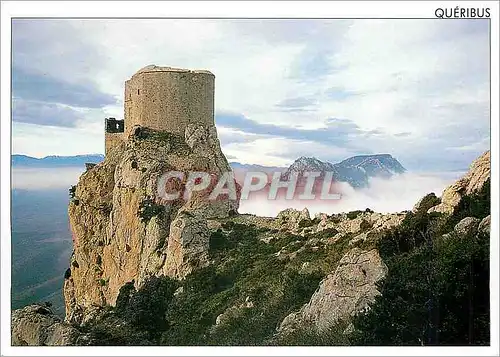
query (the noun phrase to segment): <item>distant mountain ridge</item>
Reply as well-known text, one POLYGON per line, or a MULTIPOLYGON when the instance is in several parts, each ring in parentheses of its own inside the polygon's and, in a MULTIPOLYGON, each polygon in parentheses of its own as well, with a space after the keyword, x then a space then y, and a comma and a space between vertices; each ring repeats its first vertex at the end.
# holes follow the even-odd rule
POLYGON ((293 172, 301 174, 307 171, 314 172, 333 172, 333 177, 336 181, 349 183, 352 187, 356 188, 367 187, 369 178, 376 177, 388 178, 396 174, 400 174, 407 171, 391 154, 376 154, 374 155, 362 155, 351 157, 335 164, 324 162, 314 157, 300 157, 288 168, 283 176, 286 178, 293 172))
MULTIPOLYGON (((332 163, 320 160, 314 157, 301 157, 295 160, 288 168, 284 167, 267 166, 252 164, 243 164, 236 162, 229 162, 233 170, 256 171, 270 172, 279 171, 284 172, 283 177, 287 178, 291 172, 295 172, 302 173, 306 171, 325 172, 333 172, 335 181, 348 182, 353 188, 367 187, 369 178, 376 177, 381 177, 388 178, 396 174, 406 173, 406 169, 391 154, 376 154, 374 155, 361 155, 348 158, 338 163, 332 163)), ((65 156, 47 156, 43 158, 36 158, 25 155, 12 155, 11 160, 13 167, 31 167, 44 168, 67 167, 83 167, 85 163, 98 163, 104 160, 104 155, 100 154, 86 154, 88 155, 65 156)))
POLYGON ((233 170, 244 170, 249 172, 251 171, 262 172, 266 172, 283 171, 287 169, 286 167, 272 166, 267 166, 255 164, 242 164, 238 162, 229 162, 230 165, 233 170))
POLYGON ((63 167, 84 166, 85 163, 98 163, 104 160, 104 155, 100 154, 93 154, 70 156, 48 156, 41 158, 37 158, 25 155, 16 155, 11 155, 11 162, 13 167, 37 167, 42 168, 63 167))

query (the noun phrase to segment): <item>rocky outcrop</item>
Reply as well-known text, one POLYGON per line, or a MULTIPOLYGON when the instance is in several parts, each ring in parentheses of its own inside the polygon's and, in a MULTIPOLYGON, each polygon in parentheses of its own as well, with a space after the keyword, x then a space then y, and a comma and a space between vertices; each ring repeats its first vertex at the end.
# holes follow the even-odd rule
POLYGON ((296 231, 311 223, 311 220, 309 212, 307 208, 305 208, 301 211, 291 208, 282 211, 278 213, 277 217, 277 221, 279 222, 280 229, 292 231, 296 231))
POLYGON ((176 187, 182 191, 186 184, 188 171, 203 171, 219 177, 226 172, 230 172, 230 168, 220 149, 214 128, 193 128, 189 126, 184 136, 158 132, 138 127, 126 142, 112 150, 103 162, 82 174, 74 192, 74 197, 69 206, 69 215, 74 241, 74 251, 64 285, 64 292, 66 304, 66 320, 73 322, 81 322, 85 312, 93 306, 114 305, 120 287, 133 279, 138 288, 148 276, 166 275, 181 279, 194 269, 208 264, 208 235, 207 219, 225 217, 237 210, 238 202, 227 197, 213 201, 208 200, 207 194, 201 191, 184 200, 182 196, 178 199, 170 201, 163 200, 158 189, 159 178, 167 171, 178 171, 187 173, 176 187))
POLYGON ((354 217, 350 217, 351 214, 343 213, 330 217, 322 215, 320 221, 317 226, 316 231, 321 231, 327 229, 333 228, 342 233, 346 234, 351 233, 355 233, 369 229, 375 231, 380 231, 399 225, 406 215, 402 213, 384 214, 372 212, 363 212, 354 217))
POLYGON ((481 190, 490 177, 490 151, 487 151, 472 163, 469 170, 466 175, 450 186, 445 189, 441 198, 441 203, 433 207, 429 208, 428 212, 430 213, 435 212, 447 214, 452 214, 461 201, 463 196, 475 193, 481 190))
POLYGON ((194 270, 209 265, 208 251, 209 247, 209 232, 206 219, 198 213, 191 213, 188 211, 181 211, 177 216, 171 225, 168 241, 168 247, 166 259, 163 269, 163 273, 168 276, 179 277, 183 277, 190 273, 194 270))
POLYGON ((490 234, 491 217, 489 214, 488 216, 482 219, 478 227, 478 231, 482 233, 489 234, 490 234))
POLYGON ((477 218, 473 217, 466 217, 456 224, 454 228, 454 231, 461 236, 471 236, 477 233, 479 224, 480 224, 481 220, 477 218))
POLYGON ((278 330, 279 334, 285 334, 307 325, 321 331, 331 326, 337 322, 348 318, 368 307, 379 293, 375 284, 387 275, 387 267, 381 258, 377 250, 364 251, 358 248, 353 248, 343 256, 334 272, 326 277, 320 284, 318 290, 314 293, 309 302, 298 311, 287 316, 282 322, 278 330))
POLYGON ((11 321, 11 327, 12 331, 11 342, 13 346, 61 346, 85 344, 89 337, 70 325, 64 322, 51 311, 50 307, 44 305, 34 304, 12 312, 11 321))

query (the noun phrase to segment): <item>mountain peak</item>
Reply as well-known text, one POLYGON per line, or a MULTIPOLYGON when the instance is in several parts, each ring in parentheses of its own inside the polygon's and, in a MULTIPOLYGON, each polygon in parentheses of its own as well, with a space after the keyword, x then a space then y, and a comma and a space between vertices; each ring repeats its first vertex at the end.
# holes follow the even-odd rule
POLYGON ((324 162, 314 157, 309 157, 301 156, 292 163, 283 176, 286 180, 292 172, 302 173, 307 171, 316 172, 334 172, 334 180, 342 182, 347 182, 355 188, 364 187, 368 185, 368 179, 372 177, 389 177, 395 174, 405 173, 406 169, 390 154, 374 154, 370 155, 359 155, 348 158, 339 163, 333 164, 329 162, 324 162))

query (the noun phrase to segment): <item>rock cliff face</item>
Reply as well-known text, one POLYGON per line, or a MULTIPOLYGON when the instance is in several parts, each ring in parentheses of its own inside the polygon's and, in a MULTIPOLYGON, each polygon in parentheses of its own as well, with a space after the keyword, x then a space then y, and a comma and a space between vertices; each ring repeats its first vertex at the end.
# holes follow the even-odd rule
MULTIPOLYGON (((208 243, 209 237, 206 219, 225 217, 237 210, 238 204, 237 200, 223 199, 210 202, 201 191, 186 201, 179 199, 168 203, 162 202, 158 194, 158 180, 165 171, 202 171, 218 176, 231 170, 221 151, 215 128, 187 126, 184 136, 138 128, 123 144, 113 149, 103 162, 90 169, 81 176, 69 206, 69 214, 74 242, 74 251, 64 285, 64 293, 66 305, 66 319, 70 322, 81 322, 87 310, 95 306, 114 305, 121 286, 133 280, 138 288, 148 276, 165 275, 176 278, 182 278, 193 270, 208 264, 208 243)), ((183 188, 185 179, 178 184, 183 188)))

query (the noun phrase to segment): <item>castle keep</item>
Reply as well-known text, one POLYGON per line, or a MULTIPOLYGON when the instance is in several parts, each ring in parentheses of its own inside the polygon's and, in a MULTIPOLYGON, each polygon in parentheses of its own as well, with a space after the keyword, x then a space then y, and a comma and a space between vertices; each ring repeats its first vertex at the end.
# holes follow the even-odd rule
POLYGON ((151 65, 141 69, 125 82, 124 105, 124 120, 117 120, 113 118, 105 118, 105 149, 106 155, 114 147, 128 138, 136 126, 147 127, 159 131, 164 131, 183 135, 188 124, 195 123, 205 127, 214 126, 214 97, 215 77, 211 72, 203 70, 191 70, 151 65))

